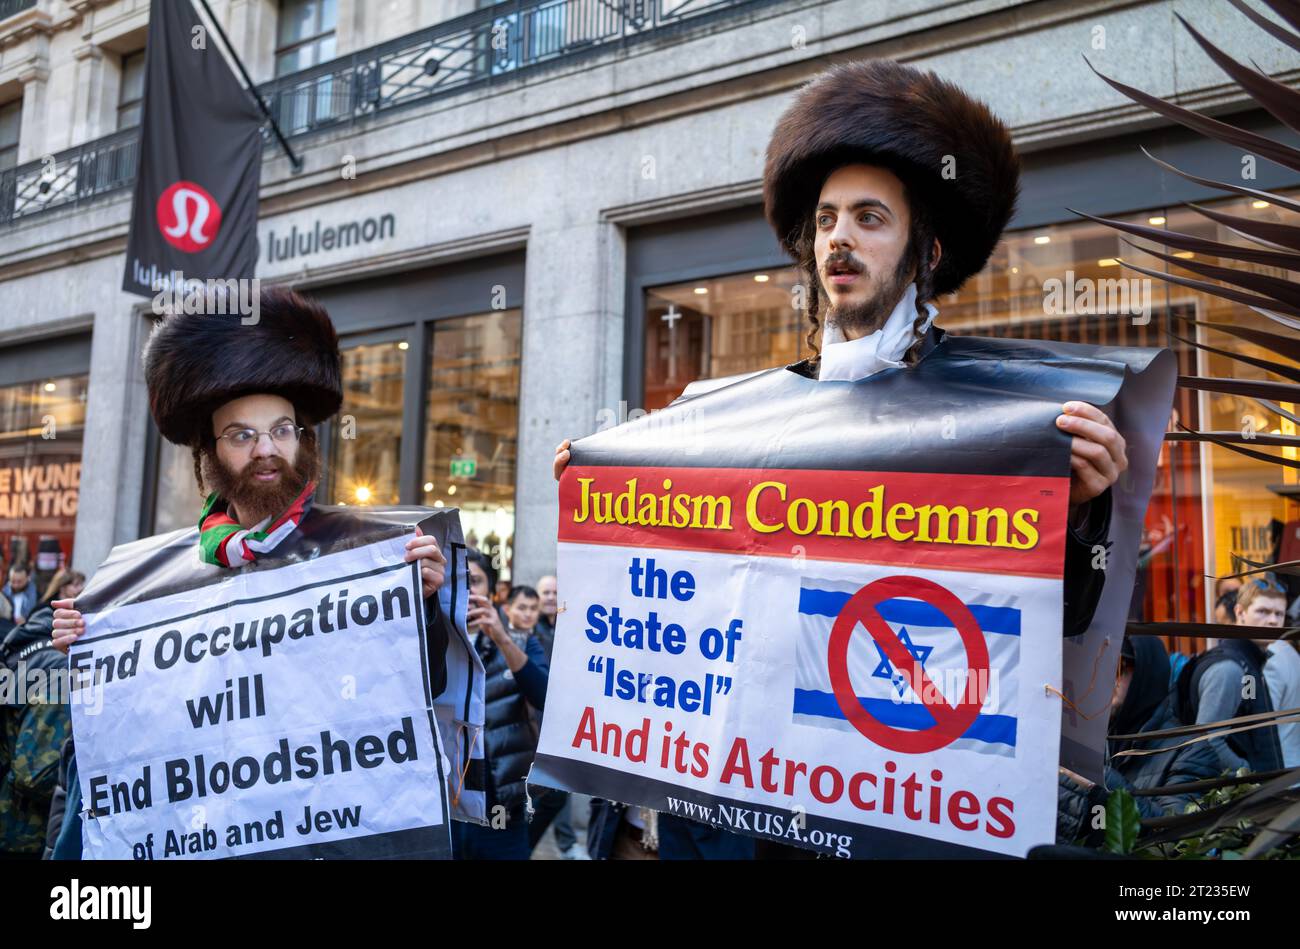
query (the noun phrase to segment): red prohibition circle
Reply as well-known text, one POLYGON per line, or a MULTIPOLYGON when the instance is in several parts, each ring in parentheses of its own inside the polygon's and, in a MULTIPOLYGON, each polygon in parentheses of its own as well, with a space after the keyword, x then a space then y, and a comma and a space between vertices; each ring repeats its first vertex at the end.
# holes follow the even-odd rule
POLYGON ((221 226, 222 210, 211 194, 195 182, 180 180, 169 186, 160 196, 156 205, 156 219, 161 234, 168 243, 185 253, 196 253, 210 247, 221 226))
POLYGON ((947 746, 961 736, 977 717, 983 700, 971 701, 969 687, 955 708, 949 704, 876 609, 878 603, 897 597, 919 599, 939 609, 955 626, 964 646, 971 676, 988 675, 989 655, 983 633, 968 607, 949 590, 925 578, 893 576, 876 580, 857 591, 842 608, 832 628, 828 650, 828 667, 835 698, 846 719, 870 741, 894 752, 916 754, 929 752, 947 746), (915 690, 935 720, 934 726, 916 731, 896 729, 877 720, 864 707, 855 694, 848 670, 848 649, 858 621, 862 623, 896 670, 911 669, 910 683, 921 683, 915 690))

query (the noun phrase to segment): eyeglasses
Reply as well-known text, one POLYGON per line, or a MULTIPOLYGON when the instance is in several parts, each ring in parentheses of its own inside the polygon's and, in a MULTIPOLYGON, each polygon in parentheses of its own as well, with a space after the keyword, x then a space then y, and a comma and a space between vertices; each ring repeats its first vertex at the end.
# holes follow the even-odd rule
POLYGON ((297 442, 304 427, 289 423, 283 423, 274 427, 268 432, 261 432, 248 428, 226 433, 218 437, 226 440, 233 449, 247 449, 254 445, 262 434, 268 434, 275 444, 287 445, 297 442))

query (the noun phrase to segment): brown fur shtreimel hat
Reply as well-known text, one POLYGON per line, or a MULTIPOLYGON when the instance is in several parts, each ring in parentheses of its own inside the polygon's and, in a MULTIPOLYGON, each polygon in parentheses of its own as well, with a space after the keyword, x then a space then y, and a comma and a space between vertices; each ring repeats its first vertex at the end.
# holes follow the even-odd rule
POLYGON ((934 74, 888 60, 865 60, 834 66, 807 84, 778 122, 767 150, 764 178, 765 212, 784 249, 798 261, 796 245, 802 225, 813 214, 823 183, 837 167, 855 162, 885 166, 905 181, 913 201, 926 201, 942 251, 934 283, 936 293, 950 293, 983 268, 1014 212, 1019 190, 1020 162, 1007 127, 983 104, 934 74))
POLYGON ((204 431, 210 431, 212 413, 226 401, 252 394, 278 394, 294 404, 299 425, 313 426, 337 413, 342 401, 341 363, 337 335, 327 312, 317 303, 285 288, 265 288, 260 291, 258 320, 246 324, 239 314, 226 315, 177 313, 164 316, 155 326, 144 351, 143 360, 151 413, 162 435, 171 442, 192 447, 199 444, 204 431))

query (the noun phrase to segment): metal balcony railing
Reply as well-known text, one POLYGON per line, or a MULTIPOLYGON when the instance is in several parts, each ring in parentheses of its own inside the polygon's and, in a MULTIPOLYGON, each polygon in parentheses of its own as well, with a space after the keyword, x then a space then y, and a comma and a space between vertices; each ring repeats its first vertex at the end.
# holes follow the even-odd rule
MULTIPOLYGON (((592 51, 667 35, 674 29, 727 16, 738 9, 761 6, 775 0, 508 0, 417 32, 263 84, 257 90, 288 138, 368 120, 379 114, 481 86, 559 61, 572 61, 592 51)), ((129 129, 0 173, 0 229, 44 212, 88 201, 133 185, 138 159, 138 129, 129 129)), ((0 0, 0 12, 15 4, 13 0, 0 0)))
POLYGON ((133 127, 39 160, 0 172, 0 227, 43 212, 72 204, 79 204, 96 197, 130 187, 134 181, 138 162, 139 130, 133 127))
POLYGON ((6 19, 34 6, 37 0, 0 0, 0 20, 6 19))

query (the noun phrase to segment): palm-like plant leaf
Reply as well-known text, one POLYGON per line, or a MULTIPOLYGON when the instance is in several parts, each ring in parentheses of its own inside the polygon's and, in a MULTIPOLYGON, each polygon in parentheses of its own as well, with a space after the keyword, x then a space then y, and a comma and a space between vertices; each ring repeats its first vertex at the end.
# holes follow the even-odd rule
MULTIPOLYGON (((1189 202, 1186 206, 1206 220, 1244 241, 1239 245, 1079 212, 1073 212, 1156 247, 1122 237, 1123 242, 1178 272, 1164 272, 1123 259, 1119 262, 1128 270, 1255 310, 1274 324, 1273 331, 1177 315, 1186 325, 1220 332, 1263 350, 1260 355, 1216 347, 1174 330, 1170 319, 1168 337, 1193 349, 1224 357, 1234 366, 1263 370, 1270 379, 1182 375, 1180 388, 1252 399, 1279 417, 1300 425, 1300 418, 1280 404, 1300 402, 1300 298, 1300 284, 1282 274, 1258 272, 1258 266, 1300 272, 1300 225, 1231 213, 1189 202)), ((1144 835, 1138 846, 1201 836, 1228 826, 1247 858, 1264 855, 1300 835, 1300 768, 1265 774, 1225 777, 1169 789, 1169 793, 1214 792, 1255 781, 1261 786, 1222 805, 1195 812, 1142 821, 1144 835)), ((1300 172, 1300 151, 1288 145, 1182 107, 1101 74, 1088 62, 1089 69, 1126 97, 1183 127, 1300 172)), ((1300 132, 1300 91, 1225 53, 1178 13, 1174 15, 1210 59, 1250 98, 1285 126, 1300 132)), ((1168 754, 1180 746, 1300 719, 1300 710, 1289 709, 1114 738, 1138 743, 1118 755, 1168 754), (1144 740, 1185 739, 1179 744, 1156 749, 1140 747, 1144 740)), ((1300 461, 1284 456, 1300 446, 1300 436, 1265 432, 1197 431, 1180 424, 1167 440, 1210 443, 1254 460, 1300 470, 1300 461), (1282 449, 1283 454, 1257 450, 1246 445, 1282 449)), ((1207 638, 1296 638, 1300 629, 1260 629, 1210 623, 1129 623, 1128 634, 1207 638)), ((1300 51, 1300 1, 1262 0, 1286 25, 1274 22, 1240 0, 1228 1, 1252 23, 1293 50, 1300 51)), ((1242 184, 1217 181, 1181 170, 1143 150, 1161 168, 1203 187, 1300 214, 1300 201, 1242 184)), ((1300 576, 1300 561, 1263 565, 1234 554, 1234 576, 1245 577, 1267 571, 1300 576)), ((1193 843, 1193 848, 1204 854, 1204 843, 1193 843)))

